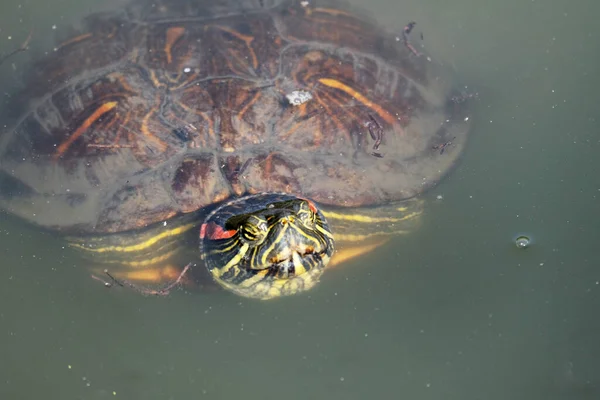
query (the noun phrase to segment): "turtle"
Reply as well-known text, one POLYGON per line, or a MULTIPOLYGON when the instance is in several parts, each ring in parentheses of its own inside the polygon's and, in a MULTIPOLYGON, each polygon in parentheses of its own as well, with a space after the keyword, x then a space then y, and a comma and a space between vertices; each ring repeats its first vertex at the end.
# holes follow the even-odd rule
POLYGON ((139 283, 162 284, 181 276, 183 264, 194 263, 183 280, 191 286, 206 287, 215 283, 239 296, 268 300, 307 291, 318 283, 324 271, 357 256, 373 252, 395 235, 414 231, 426 207, 422 194, 444 178, 461 157, 470 128, 467 106, 451 101, 457 89, 455 71, 410 46, 363 11, 340 1, 252 0, 135 0, 119 9, 91 14, 59 38, 56 47, 32 62, 23 74, 21 87, 4 100, 0 146, 0 207, 31 224, 59 235, 86 259, 92 270, 108 269, 117 278, 139 283), (453 145, 441 155, 436 146, 452 141, 453 145))

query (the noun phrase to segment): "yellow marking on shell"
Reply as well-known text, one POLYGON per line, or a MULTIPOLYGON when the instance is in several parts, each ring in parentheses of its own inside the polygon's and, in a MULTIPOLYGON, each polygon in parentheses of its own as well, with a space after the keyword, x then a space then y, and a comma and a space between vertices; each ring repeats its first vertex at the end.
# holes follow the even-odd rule
POLYGON ((92 252, 102 253, 109 252, 135 252, 147 249, 163 239, 169 237, 180 235, 192 228, 196 226, 196 224, 187 224, 168 230, 166 230, 140 243, 127 246, 108 246, 104 247, 90 248, 80 244, 72 243, 71 246, 92 252))
POLYGON ((363 104, 367 107, 372 109, 386 121, 390 124, 393 124, 397 122, 396 118, 383 108, 379 105, 373 102, 361 93, 347 85, 337 80, 328 78, 320 78, 319 82, 329 87, 337 89, 342 91, 346 93, 354 98, 363 104))
POLYGON ((54 156, 54 161, 61 157, 76 140, 85 133, 86 130, 95 122, 105 114, 115 108, 119 103, 112 101, 103 104, 99 107, 88 117, 85 120, 75 131, 75 132, 68 137, 67 140, 62 143, 58 146, 57 151, 54 156))
POLYGON ((164 49, 167 59, 167 63, 171 65, 172 59, 172 48, 175 43, 185 32, 185 28, 181 27, 171 27, 167 29, 166 36, 166 40, 165 44, 164 49))
POLYGON ((236 255, 230 259, 226 265, 221 268, 216 268, 212 270, 212 273, 215 278, 219 278, 233 268, 237 266, 244 256, 249 249, 249 245, 245 242, 240 248, 236 255))
POLYGON ((390 217, 373 217, 365 215, 359 214, 345 214, 322 210, 322 212, 327 219, 333 219, 349 221, 366 223, 399 222, 411 219, 421 214, 421 212, 413 212, 404 216, 398 218, 390 217))

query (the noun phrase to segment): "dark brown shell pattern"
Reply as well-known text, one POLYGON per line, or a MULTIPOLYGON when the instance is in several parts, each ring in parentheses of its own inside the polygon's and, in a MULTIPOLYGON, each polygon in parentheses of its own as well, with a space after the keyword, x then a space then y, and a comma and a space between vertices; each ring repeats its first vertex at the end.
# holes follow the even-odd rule
POLYGON ((434 62, 411 53, 393 35, 380 29, 376 23, 337 5, 295 1, 273 4, 266 1, 234 1, 216 2, 175 0, 164 5, 137 3, 120 13, 92 15, 85 20, 83 29, 72 34, 33 68, 25 90, 11 99, 10 110, 22 116, 13 127, 0 136, 0 205, 38 225, 70 231, 114 232, 135 228, 197 210, 236 195, 260 192, 284 192, 306 196, 322 203, 343 206, 374 205, 412 197, 438 181, 457 160, 468 126, 447 107, 452 83, 446 71, 434 62), (380 154, 373 154, 374 141, 368 125, 382 127, 380 154), (457 147, 441 155, 431 147, 453 139, 457 147), (287 96, 296 93, 310 94, 310 99, 301 105, 292 104, 287 96))

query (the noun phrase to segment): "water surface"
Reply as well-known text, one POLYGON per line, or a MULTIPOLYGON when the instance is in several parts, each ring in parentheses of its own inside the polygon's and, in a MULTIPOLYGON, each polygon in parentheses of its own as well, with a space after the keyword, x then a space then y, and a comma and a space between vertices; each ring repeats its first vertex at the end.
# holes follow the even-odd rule
MULTIPOLYGON (((480 93, 473 111, 473 135, 459 167, 444 181, 426 195, 429 205, 420 229, 326 275, 319 286, 306 295, 267 302, 245 300, 221 291, 200 294, 177 290, 167 298, 144 297, 128 290, 107 290, 89 278, 84 263, 57 237, 41 232, 4 213, 0 214, 0 397, 4 399, 189 399, 360 399, 371 398, 444 399, 600 399, 600 357, 598 311, 600 304, 599 208, 598 107, 600 103, 600 32, 595 18, 600 12, 600 5, 592 1, 499 1, 374 0, 363 3, 391 30, 399 31, 408 20, 415 20, 427 51, 455 68, 461 81, 480 93), (513 242, 519 234, 531 235, 533 245, 522 251, 513 242)), ((123 1, 85 2, 69 0, 47 2, 8 0, 0 4, 0 53, 19 46, 33 25, 37 40, 32 42, 32 50, 52 49, 51 35, 88 12, 116 7, 123 1)), ((30 57, 25 52, 0 68, 1 92, 10 91, 12 76, 30 57)))

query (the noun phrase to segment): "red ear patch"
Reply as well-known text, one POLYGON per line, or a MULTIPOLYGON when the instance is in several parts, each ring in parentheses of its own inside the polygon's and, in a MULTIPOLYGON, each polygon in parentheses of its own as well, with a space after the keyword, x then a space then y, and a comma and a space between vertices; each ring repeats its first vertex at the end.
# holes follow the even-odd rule
POLYGON ((309 207, 313 213, 318 214, 318 210, 316 206, 311 200, 305 199, 303 200, 306 200, 309 206, 309 207))
POLYGON ((211 222, 202 224, 200 231, 200 239, 207 237, 212 240, 215 240, 231 238, 236 232, 236 230, 225 230, 219 225, 213 222, 211 222))

